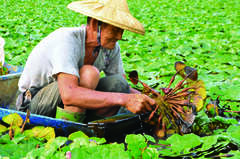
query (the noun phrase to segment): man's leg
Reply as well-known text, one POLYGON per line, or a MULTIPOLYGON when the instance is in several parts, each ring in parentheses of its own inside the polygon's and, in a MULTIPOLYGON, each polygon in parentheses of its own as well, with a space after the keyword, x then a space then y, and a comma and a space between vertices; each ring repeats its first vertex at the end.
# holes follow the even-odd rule
MULTIPOLYGON (((96 89, 98 91, 111 92, 130 93, 130 89, 128 84, 125 78, 120 74, 116 74, 116 75, 107 76, 100 79, 96 89)), ((86 121, 90 121, 95 120, 102 118, 107 117, 114 115, 119 112, 121 109, 121 112, 127 112, 127 110, 125 110, 125 108, 119 106, 119 107, 103 108, 102 108, 98 110, 88 110, 87 117, 86 121), (120 110, 118 109, 120 108, 120 110)))
MULTIPOLYGON (((25 109, 25 107, 29 109, 31 113, 36 114, 52 117, 55 117, 57 108, 59 106, 63 103, 62 102, 59 91, 57 81, 54 82, 46 86, 37 92, 35 96, 32 98, 30 103, 24 106, 25 109)), ((83 87, 91 89, 95 89, 97 86, 99 79, 99 72, 97 68, 93 66, 89 65, 84 65, 80 70, 79 72, 80 76, 80 81, 79 85, 83 87)), ((67 112, 80 113, 84 114, 85 110, 78 107, 70 106, 62 106, 67 112)))
MULTIPOLYGON (((79 72, 80 78, 79 86, 90 89, 95 90, 98 84, 100 76, 99 72, 97 68, 91 65, 86 65, 82 66, 79 72)), ((86 109, 83 109, 79 107, 73 106, 68 106, 64 105, 64 110, 72 111, 73 112, 77 112, 81 113, 86 111, 86 109)))
POLYGON ((58 88, 58 84, 57 81, 55 81, 46 86, 40 90, 38 92, 32 99, 29 105, 29 109, 31 113, 36 114, 52 117, 55 117, 56 115, 56 110, 57 106, 61 104, 61 99, 58 88))

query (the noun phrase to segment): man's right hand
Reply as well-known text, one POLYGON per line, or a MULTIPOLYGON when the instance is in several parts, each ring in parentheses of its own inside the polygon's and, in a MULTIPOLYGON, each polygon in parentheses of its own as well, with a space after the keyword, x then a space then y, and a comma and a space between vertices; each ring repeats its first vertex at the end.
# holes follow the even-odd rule
POLYGON ((124 106, 130 111, 134 113, 144 113, 152 110, 156 105, 156 101, 146 95, 142 94, 127 94, 125 95, 124 104, 125 102, 124 106))

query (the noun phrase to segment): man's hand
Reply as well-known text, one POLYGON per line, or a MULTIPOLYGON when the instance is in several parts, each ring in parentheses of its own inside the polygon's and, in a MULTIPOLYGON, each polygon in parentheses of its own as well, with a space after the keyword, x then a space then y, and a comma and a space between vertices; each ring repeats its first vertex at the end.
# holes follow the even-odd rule
POLYGON ((151 109, 156 106, 156 104, 155 100, 152 99, 146 95, 142 94, 126 94, 125 102, 124 106, 130 111, 134 113, 145 113, 145 112, 153 110, 151 109))

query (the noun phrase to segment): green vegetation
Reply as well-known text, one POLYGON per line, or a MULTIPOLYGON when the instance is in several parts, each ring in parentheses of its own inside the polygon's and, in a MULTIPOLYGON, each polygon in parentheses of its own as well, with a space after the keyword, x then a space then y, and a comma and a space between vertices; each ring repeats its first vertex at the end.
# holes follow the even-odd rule
MULTIPOLYGON (((221 100, 230 101, 240 100, 240 93, 236 88, 240 88, 240 65, 239 60, 240 56, 240 14, 239 12, 240 4, 238 0, 209 0, 205 1, 199 0, 194 1, 190 0, 154 0, 150 1, 136 0, 135 1, 129 0, 129 7, 134 16, 141 21, 144 25, 146 32, 145 36, 139 35, 126 31, 123 37, 124 40, 120 42, 125 68, 127 73, 135 69, 140 73, 145 82, 153 85, 157 83, 161 86, 168 81, 175 72, 171 68, 176 61, 183 61, 188 65, 198 69, 201 77, 205 82, 209 95, 214 98, 221 95, 221 100)), ((6 41, 6 62, 17 65, 24 65, 29 54, 33 48, 40 40, 59 27, 71 27, 80 26, 86 22, 86 17, 67 9, 66 5, 71 2, 70 0, 62 1, 58 0, 50 1, 51 0, 43 1, 37 0, 33 1, 27 0, 16 1, 12 0, 0 0, 0 34, 6 41)))
MULTIPOLYGON (((123 39, 120 43, 122 56, 126 73, 137 70, 141 80, 156 89, 167 86, 175 71, 173 66, 176 61, 182 61, 187 65, 198 69, 199 79, 204 81, 207 92, 207 103, 220 96, 220 107, 233 111, 239 111, 240 93, 240 14, 239 10, 240 6, 239 0, 153 0, 149 1, 141 0, 128 0, 130 10, 135 17, 141 21, 144 25, 146 32, 144 36, 139 35, 126 31, 124 33, 123 39)), ((182 136, 176 134, 170 137, 166 140, 155 141, 151 136, 135 135, 128 135, 125 140, 126 148, 123 144, 104 144, 105 140, 97 138, 93 139, 83 135, 71 138, 57 137, 51 140, 42 139, 30 136, 24 133, 18 133, 11 141, 8 134, 2 135, 0 139, 0 154, 4 156, 10 156, 17 158, 27 156, 31 158, 42 155, 47 157, 52 155, 56 158, 61 158, 67 151, 71 151, 73 158, 80 153, 85 155, 84 159, 90 154, 95 155, 94 158, 138 158, 155 158, 167 156, 175 157, 188 156, 195 156, 222 155, 226 155, 224 148, 234 149, 227 154, 234 157, 240 156, 239 150, 240 144, 239 134, 240 130, 236 125, 239 121, 232 119, 228 120, 221 117, 209 118, 203 110, 198 114, 194 128, 195 134, 190 134, 182 136), (70 144, 64 144, 69 140, 73 142, 70 144), (38 149, 34 149, 36 145, 40 145, 38 149), (211 136, 200 137, 202 134, 211 136), (223 152, 219 154, 213 152, 223 152), (51 144, 50 148, 46 145, 51 144)), ((76 27, 86 23, 86 17, 65 8, 72 1, 50 0, 41 1, 39 0, 0 0, 0 35, 6 40, 5 51, 6 62, 15 65, 24 65, 28 56, 33 48, 40 40, 59 27, 76 27)), ((223 114, 228 117, 233 117, 239 120, 239 113, 225 112, 223 114)), ((139 84, 136 88, 140 88, 139 84)))
MULTIPOLYGON (((216 155, 216 152, 225 152, 226 150, 233 149, 227 155, 232 157, 236 158, 239 154, 240 140, 239 134, 240 132, 240 127, 232 125, 230 126, 224 132, 223 130, 214 132, 211 136, 200 137, 194 134, 187 134, 183 136, 176 134, 172 135, 166 140, 159 140, 157 141, 152 137, 148 135, 134 134, 127 135, 125 139, 125 143, 116 143, 106 144, 105 138, 89 137, 80 131, 72 133, 67 137, 60 137, 62 136, 55 137, 54 129, 49 127, 44 127, 38 126, 21 132, 20 127, 24 120, 17 114, 11 114, 3 118, 4 122, 11 126, 8 128, 0 124, 0 157, 9 157, 15 159, 23 158, 23 157, 31 159, 34 158, 67 158, 64 156, 71 154, 71 159, 88 158, 93 158, 100 159, 104 158, 113 159, 149 158, 156 159, 160 157, 175 157, 179 158, 184 157, 202 157, 200 158, 226 155, 227 154, 224 153, 216 155), (9 131, 9 133, 5 133, 9 131)), ((237 124, 237 120, 217 119, 214 121, 222 124, 227 123, 237 124)), ((203 123, 206 125, 206 118, 202 112, 200 118, 204 118, 200 124, 203 123)))

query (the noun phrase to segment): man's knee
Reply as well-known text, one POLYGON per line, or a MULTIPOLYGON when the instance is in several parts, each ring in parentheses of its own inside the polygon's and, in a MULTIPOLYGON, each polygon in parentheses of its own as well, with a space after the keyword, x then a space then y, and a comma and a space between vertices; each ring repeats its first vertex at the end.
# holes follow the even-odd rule
POLYGON ((124 77, 120 74, 116 74, 116 75, 107 76, 103 78, 101 78, 97 87, 96 90, 108 92, 114 92, 129 93, 130 91, 130 89, 128 83, 124 77))
POLYGON ((100 75, 99 70, 95 67, 91 65, 85 65, 81 67, 79 72, 80 78, 80 86, 91 89, 95 89, 97 86, 99 81, 100 75))

